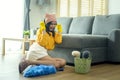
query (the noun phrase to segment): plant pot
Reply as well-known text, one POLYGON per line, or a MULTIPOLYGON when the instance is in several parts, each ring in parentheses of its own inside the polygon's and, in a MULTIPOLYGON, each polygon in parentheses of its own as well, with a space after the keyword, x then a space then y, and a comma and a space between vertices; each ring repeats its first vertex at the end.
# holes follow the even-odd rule
POLYGON ((29 39, 29 35, 24 35, 24 39, 27 40, 29 39))

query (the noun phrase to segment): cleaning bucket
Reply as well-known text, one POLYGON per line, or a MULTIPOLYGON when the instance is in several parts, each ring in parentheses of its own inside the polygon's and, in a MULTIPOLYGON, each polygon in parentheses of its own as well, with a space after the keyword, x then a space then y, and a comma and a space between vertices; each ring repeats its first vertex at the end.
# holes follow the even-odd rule
POLYGON ((88 59, 84 58, 74 58, 75 68, 75 72, 78 73, 88 73, 90 71, 91 65, 91 58, 86 58, 88 59))

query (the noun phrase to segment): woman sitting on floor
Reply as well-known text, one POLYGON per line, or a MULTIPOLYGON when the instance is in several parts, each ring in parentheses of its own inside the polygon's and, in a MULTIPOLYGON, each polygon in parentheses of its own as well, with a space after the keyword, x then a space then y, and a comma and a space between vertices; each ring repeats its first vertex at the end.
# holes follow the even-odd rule
POLYGON ((55 45, 55 43, 59 43, 58 44, 62 43, 62 36, 61 31, 62 33, 62 28, 60 24, 57 24, 57 23, 56 19, 55 14, 46 14, 44 21, 45 22, 40 22, 40 29, 38 29, 37 34, 36 41, 31 45, 27 54, 24 60, 23 58, 19 65, 19 72, 22 73, 27 66, 32 65, 42 64, 49 65, 54 65, 56 68, 57 69, 65 66, 66 65, 66 61, 64 59, 60 58, 52 58, 52 57, 48 55, 47 50, 51 50, 54 49, 55 45), (55 28, 57 28, 58 31, 55 32, 55 28))

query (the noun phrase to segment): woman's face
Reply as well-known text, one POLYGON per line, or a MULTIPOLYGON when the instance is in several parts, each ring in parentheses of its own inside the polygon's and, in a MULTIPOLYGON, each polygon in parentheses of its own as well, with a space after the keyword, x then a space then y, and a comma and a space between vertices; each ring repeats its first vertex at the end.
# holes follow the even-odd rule
POLYGON ((49 29, 50 31, 54 31, 55 28, 57 24, 56 20, 55 22, 51 22, 49 29))

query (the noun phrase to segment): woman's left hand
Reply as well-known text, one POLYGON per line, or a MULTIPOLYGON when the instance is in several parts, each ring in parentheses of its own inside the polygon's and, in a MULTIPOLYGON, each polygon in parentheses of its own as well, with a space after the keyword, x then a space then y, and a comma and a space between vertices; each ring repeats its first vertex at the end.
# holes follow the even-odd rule
POLYGON ((56 29, 57 27, 58 32, 62 33, 62 25, 61 24, 57 24, 56 29))

